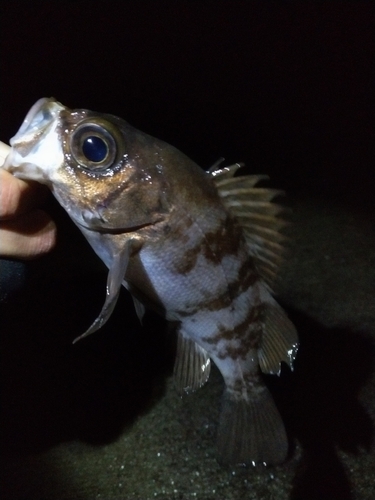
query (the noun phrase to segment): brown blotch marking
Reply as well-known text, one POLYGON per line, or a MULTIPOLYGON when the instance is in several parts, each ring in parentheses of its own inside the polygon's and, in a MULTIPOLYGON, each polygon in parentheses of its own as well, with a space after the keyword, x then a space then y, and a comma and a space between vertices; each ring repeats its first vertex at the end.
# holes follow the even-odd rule
POLYGON ((218 228, 211 232, 206 233, 202 242, 202 250, 206 259, 216 263, 221 262, 224 257, 230 255, 237 255, 244 240, 243 233, 241 228, 232 217, 228 215, 225 220, 223 220, 218 228))
POLYGON ((247 290, 251 287, 258 281, 259 277, 257 273, 253 259, 249 256, 242 264, 238 272, 238 279, 236 283, 238 287, 237 296, 241 294, 247 290))
POLYGON ((198 257, 200 253, 200 246, 197 246, 190 249, 185 250, 182 255, 182 258, 178 262, 174 263, 174 269, 180 274, 187 274, 195 267, 198 257))
POLYGON ((218 357, 221 359, 226 359, 228 356, 232 359, 241 359, 245 360, 252 349, 257 349, 259 346, 262 331, 260 325, 256 328, 253 328, 251 332, 241 338, 239 346, 226 345, 224 350, 218 353, 218 357))
POLYGON ((240 358, 245 359, 251 349, 258 349, 262 333, 261 322, 264 311, 264 307, 261 303, 251 308, 243 321, 234 327, 232 328, 224 328, 219 326, 217 334, 213 337, 206 337, 202 339, 209 344, 216 344, 223 340, 226 341, 236 340, 240 341, 240 345, 235 347, 231 346, 230 344, 226 346, 224 351, 218 354, 219 359, 224 359, 227 357, 234 359, 240 358))
POLYGON ((250 260, 246 260, 246 262, 240 267, 237 279, 231 283, 228 284, 228 288, 224 293, 217 297, 205 302, 201 305, 201 309, 216 311, 229 306, 233 301, 236 298, 246 291, 256 283, 258 279, 258 275, 256 273, 252 263, 250 260))
MULTIPOLYGON (((229 214, 225 220, 221 221, 220 226, 214 231, 206 233, 200 241, 193 248, 186 250, 183 254, 180 262, 175 265, 176 271, 181 274, 187 274, 195 267, 199 254, 203 254, 206 259, 216 264, 220 264, 225 256, 238 254, 242 244, 244 244, 244 236, 241 228, 229 214)), ((223 306, 228 301, 218 298, 218 306, 209 307, 209 309, 215 310, 223 306)), ((228 291, 229 296, 232 296, 232 292, 228 291)))
MULTIPOLYGON (((178 316, 182 318, 182 317, 186 317, 193 316, 199 311, 203 308, 199 305, 197 306, 193 306, 184 310, 177 310, 175 311, 178 316)), ((196 319, 194 317, 190 320, 193 322, 196 322, 196 319)))
POLYGON ((198 244, 191 248, 185 249, 185 248, 189 241, 188 229, 192 226, 194 222, 191 217, 187 216, 181 217, 180 211, 176 210, 171 215, 169 222, 170 230, 163 235, 171 240, 170 244, 181 247, 181 253, 179 259, 173 262, 174 271, 180 274, 187 274, 195 267, 199 254, 201 251, 201 240, 198 244))
POLYGON ((250 309, 248 313, 242 321, 237 325, 232 328, 225 328, 219 326, 219 333, 215 336, 216 340, 242 340, 249 329, 249 326, 255 323, 259 323, 262 318, 263 306, 259 304, 254 306, 250 309))
POLYGON ((223 293, 216 297, 201 302, 193 306, 187 310, 180 310, 176 311, 181 317, 185 317, 196 314, 199 311, 207 310, 210 311, 217 311, 230 306, 234 299, 253 286, 257 282, 259 278, 256 272, 251 258, 249 257, 241 266, 238 273, 239 277, 233 282, 228 284, 228 288, 223 293))

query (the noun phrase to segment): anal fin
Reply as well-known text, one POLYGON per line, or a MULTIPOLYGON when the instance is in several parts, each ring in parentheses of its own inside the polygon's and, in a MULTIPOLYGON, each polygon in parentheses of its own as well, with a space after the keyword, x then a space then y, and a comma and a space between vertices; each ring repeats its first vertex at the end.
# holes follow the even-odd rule
POLYGON ((273 465, 281 463, 286 459, 288 451, 288 441, 283 422, 270 393, 266 387, 262 387, 253 397, 235 397, 228 389, 224 392, 218 432, 217 444, 218 460, 221 464, 246 466, 251 465, 273 465))
POLYGON ((211 366, 210 359, 206 351, 195 342, 187 337, 179 330, 177 334, 177 349, 174 367, 174 377, 176 388, 181 395, 185 393, 193 392, 201 387, 205 384, 209 377, 211 366))

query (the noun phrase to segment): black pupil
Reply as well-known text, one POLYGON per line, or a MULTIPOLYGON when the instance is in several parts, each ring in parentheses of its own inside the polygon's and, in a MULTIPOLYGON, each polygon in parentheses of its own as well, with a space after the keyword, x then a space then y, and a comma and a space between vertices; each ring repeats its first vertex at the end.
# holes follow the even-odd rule
POLYGON ((90 136, 85 139, 83 143, 82 148, 83 153, 88 160, 96 163, 101 162, 105 159, 108 153, 108 146, 104 140, 97 136, 90 136))

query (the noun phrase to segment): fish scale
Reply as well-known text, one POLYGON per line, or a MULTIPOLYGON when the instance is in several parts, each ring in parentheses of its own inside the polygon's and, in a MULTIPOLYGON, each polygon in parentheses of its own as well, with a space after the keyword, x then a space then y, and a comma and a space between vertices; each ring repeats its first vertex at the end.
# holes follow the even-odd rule
POLYGON ((279 231, 285 223, 278 216, 283 210, 271 200, 281 192, 256 185, 267 176, 234 176, 241 164, 222 168, 218 163, 206 173, 175 147, 139 131, 118 117, 85 110, 71 110, 53 99, 41 99, 31 109, 19 131, 11 141, 12 149, 3 167, 18 177, 38 181, 47 185, 109 269, 105 302, 99 316, 80 339, 98 330, 109 318, 114 308, 122 285, 132 294, 137 313, 141 319, 146 308, 151 308, 175 323, 178 340, 174 374, 177 389, 181 393, 193 391, 202 386, 209 377, 211 360, 218 366, 225 383, 217 444, 219 462, 245 465, 281 463, 287 457, 288 443, 282 419, 262 378, 261 372, 279 374, 282 361, 292 368, 298 347, 298 337, 293 325, 270 292, 281 258, 283 236, 279 231))

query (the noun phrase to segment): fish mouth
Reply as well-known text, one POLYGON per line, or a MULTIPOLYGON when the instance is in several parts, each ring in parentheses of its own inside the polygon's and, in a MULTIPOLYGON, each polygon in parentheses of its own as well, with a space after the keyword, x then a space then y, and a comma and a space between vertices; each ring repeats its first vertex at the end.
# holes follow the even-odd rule
POLYGON ((82 214, 82 221, 80 220, 74 219, 77 225, 87 230, 104 234, 110 234, 117 235, 115 234, 134 233, 139 232, 140 230, 151 227, 156 225, 164 220, 163 218, 159 218, 153 221, 145 223, 132 226, 125 226, 111 227, 105 224, 109 222, 98 216, 93 216, 91 212, 85 210, 82 214))
POLYGON ((44 131, 51 123, 55 119, 57 114, 61 109, 65 109, 65 107, 52 98, 41 98, 33 105, 27 114, 20 128, 14 137, 10 141, 11 146, 14 146, 18 142, 27 140, 28 137, 38 135, 44 131))
POLYGON ((62 163, 63 157, 62 149, 57 128, 60 121, 60 113, 67 108, 52 98, 41 98, 31 108, 17 133, 10 141, 12 148, 3 167, 17 177, 29 180, 34 180, 47 184, 51 177, 52 167, 62 163))

